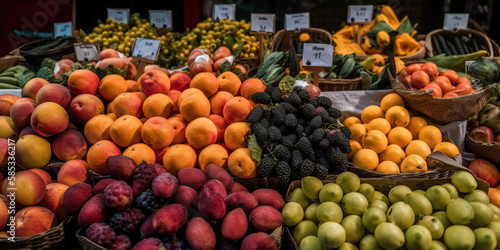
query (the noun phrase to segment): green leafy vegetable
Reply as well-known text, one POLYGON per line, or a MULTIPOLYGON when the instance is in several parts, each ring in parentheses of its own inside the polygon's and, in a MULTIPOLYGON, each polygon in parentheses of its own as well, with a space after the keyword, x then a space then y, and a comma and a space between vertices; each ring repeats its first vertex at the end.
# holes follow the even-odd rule
POLYGON ((286 92, 292 92, 294 84, 296 79, 294 77, 290 76, 286 76, 282 78, 278 84, 278 88, 279 87, 281 91, 286 92))
POLYGON ((50 58, 44 58, 40 66, 42 68, 46 67, 47 68, 52 71, 54 70, 56 63, 56 61, 50 58))
POLYGON ((55 77, 54 76, 53 70, 47 67, 43 67, 39 69, 36 74, 36 77, 39 77, 44 79, 48 81, 55 77))
POLYGON ((262 150, 258 144, 256 138, 254 134, 253 133, 247 136, 247 143, 248 147, 251 152, 252 158, 258 163, 256 164, 260 164, 262 155, 262 150))
POLYGON ((24 87, 25 84, 30 80, 36 76, 36 75, 33 71, 29 70, 26 70, 21 76, 17 78, 18 80, 18 86, 20 87, 24 87))

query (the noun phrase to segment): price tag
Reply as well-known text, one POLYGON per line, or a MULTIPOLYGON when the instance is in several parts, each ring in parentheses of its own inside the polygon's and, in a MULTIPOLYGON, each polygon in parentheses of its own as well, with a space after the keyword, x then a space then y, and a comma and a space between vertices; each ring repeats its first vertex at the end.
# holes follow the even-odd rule
POLYGON ((453 13, 455 14, 446 13, 444 19, 443 29, 446 30, 456 31, 462 29, 466 29, 468 25, 469 14, 467 13, 453 13))
POLYGON ((100 53, 99 45, 95 44, 86 44, 81 43, 77 44, 74 44, 75 51, 75 55, 77 59, 77 61, 99 61, 99 51, 100 53))
POLYGON ((213 7, 213 20, 225 20, 223 19, 235 20, 235 16, 236 6, 235 4, 214 4, 213 7))
POLYGON ((150 23, 153 28, 159 28, 172 29, 172 11, 170 10, 151 10, 150 9, 149 14, 150 23))
POLYGON ((61 22, 59 23, 55 23, 54 26, 54 38, 62 37, 64 38, 68 37, 72 37, 72 22, 61 22))
POLYGON ((262 14, 252 13, 251 16, 251 26, 250 31, 253 32, 274 33, 275 31, 275 14, 262 14))
POLYGON ((347 22, 350 23, 367 23, 372 21, 373 9, 373 5, 349 5, 348 8, 348 17, 347 22))
POLYGON ((285 14, 285 30, 290 31, 300 31, 300 29, 305 28, 309 28, 310 26, 310 17, 309 12, 303 12, 305 13, 285 14))
POLYGON ((133 46, 131 56, 144 58, 157 61, 156 60, 159 52, 160 46, 161 45, 160 40, 150 39, 140 38, 136 38, 136 39, 133 46))
POLYGON ((465 61, 465 73, 468 74, 469 74, 469 66, 476 62, 477 61, 465 61))
POLYGON ((119 9, 107 8, 108 18, 116 21, 119 23, 124 23, 128 24, 129 18, 129 9, 119 9))
POLYGON ((311 67, 331 67, 333 63, 333 54, 334 50, 332 45, 328 44, 305 43, 303 49, 303 53, 302 66, 311 67))

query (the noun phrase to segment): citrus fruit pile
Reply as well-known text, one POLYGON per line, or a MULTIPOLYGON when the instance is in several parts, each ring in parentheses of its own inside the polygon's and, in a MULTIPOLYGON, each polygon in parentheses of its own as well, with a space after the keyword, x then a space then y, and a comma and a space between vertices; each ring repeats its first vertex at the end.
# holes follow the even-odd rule
POLYGON ((386 195, 377 190, 369 183, 362 183, 356 174, 349 172, 340 173, 334 182, 325 183, 314 177, 305 177, 301 179, 301 187, 293 189, 287 197, 287 202, 282 211, 284 222, 289 228, 296 244, 302 249, 325 249, 329 248, 342 249, 436 249, 494 249, 498 247, 497 237, 500 233, 500 209, 489 201, 488 194, 477 187, 478 183, 473 175, 465 170, 458 170, 452 175, 451 180, 440 185, 434 185, 425 190, 412 190, 408 185, 395 185, 386 195))
POLYGON ((380 172, 396 174, 396 173, 419 172, 426 171, 435 164, 426 158, 432 152, 439 151, 448 156, 452 157, 459 154, 458 148, 451 142, 443 141, 443 137, 441 131, 436 126, 427 124, 427 122, 424 118, 416 116, 411 116, 405 106, 404 100, 397 93, 389 93, 381 100, 380 105, 371 105, 365 108, 361 113, 360 117, 353 116, 346 118, 342 123, 351 130, 350 142, 352 151, 348 155, 349 160, 356 165, 363 168, 380 172))

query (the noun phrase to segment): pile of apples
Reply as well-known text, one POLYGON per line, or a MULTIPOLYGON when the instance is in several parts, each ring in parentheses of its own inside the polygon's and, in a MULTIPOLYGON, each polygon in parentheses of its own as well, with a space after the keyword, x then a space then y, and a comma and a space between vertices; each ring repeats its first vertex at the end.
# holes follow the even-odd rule
POLYGON ((235 58, 231 56, 231 50, 224 46, 220 46, 214 53, 212 58, 211 52, 207 48, 199 49, 195 49, 191 51, 188 57, 187 64, 191 73, 195 76, 199 73, 204 72, 217 72, 223 63, 229 59, 231 64, 235 58))

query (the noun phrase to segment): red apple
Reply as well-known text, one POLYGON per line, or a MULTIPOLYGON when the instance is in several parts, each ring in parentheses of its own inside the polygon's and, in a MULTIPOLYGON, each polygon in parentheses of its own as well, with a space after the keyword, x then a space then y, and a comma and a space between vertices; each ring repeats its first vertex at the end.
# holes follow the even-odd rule
POLYGON ((170 89, 173 90, 177 90, 181 92, 186 89, 190 87, 191 79, 188 75, 183 72, 179 71, 175 71, 170 77, 171 86, 170 89))
POLYGON ((305 87, 306 91, 308 91, 310 95, 311 98, 317 97, 321 95, 321 91, 319 87, 313 84, 309 84, 309 85, 305 87))
POLYGON ((141 86, 142 91, 148 96, 158 93, 168 94, 171 85, 170 80, 167 74, 162 71, 158 69, 153 69, 144 72, 139 78, 138 82, 141 86))
POLYGON ((470 163, 468 167, 478 178, 483 180, 489 183, 490 187, 494 187, 499 183, 500 179, 500 173, 496 166, 494 164, 487 160, 483 159, 475 159, 474 161, 470 163))

